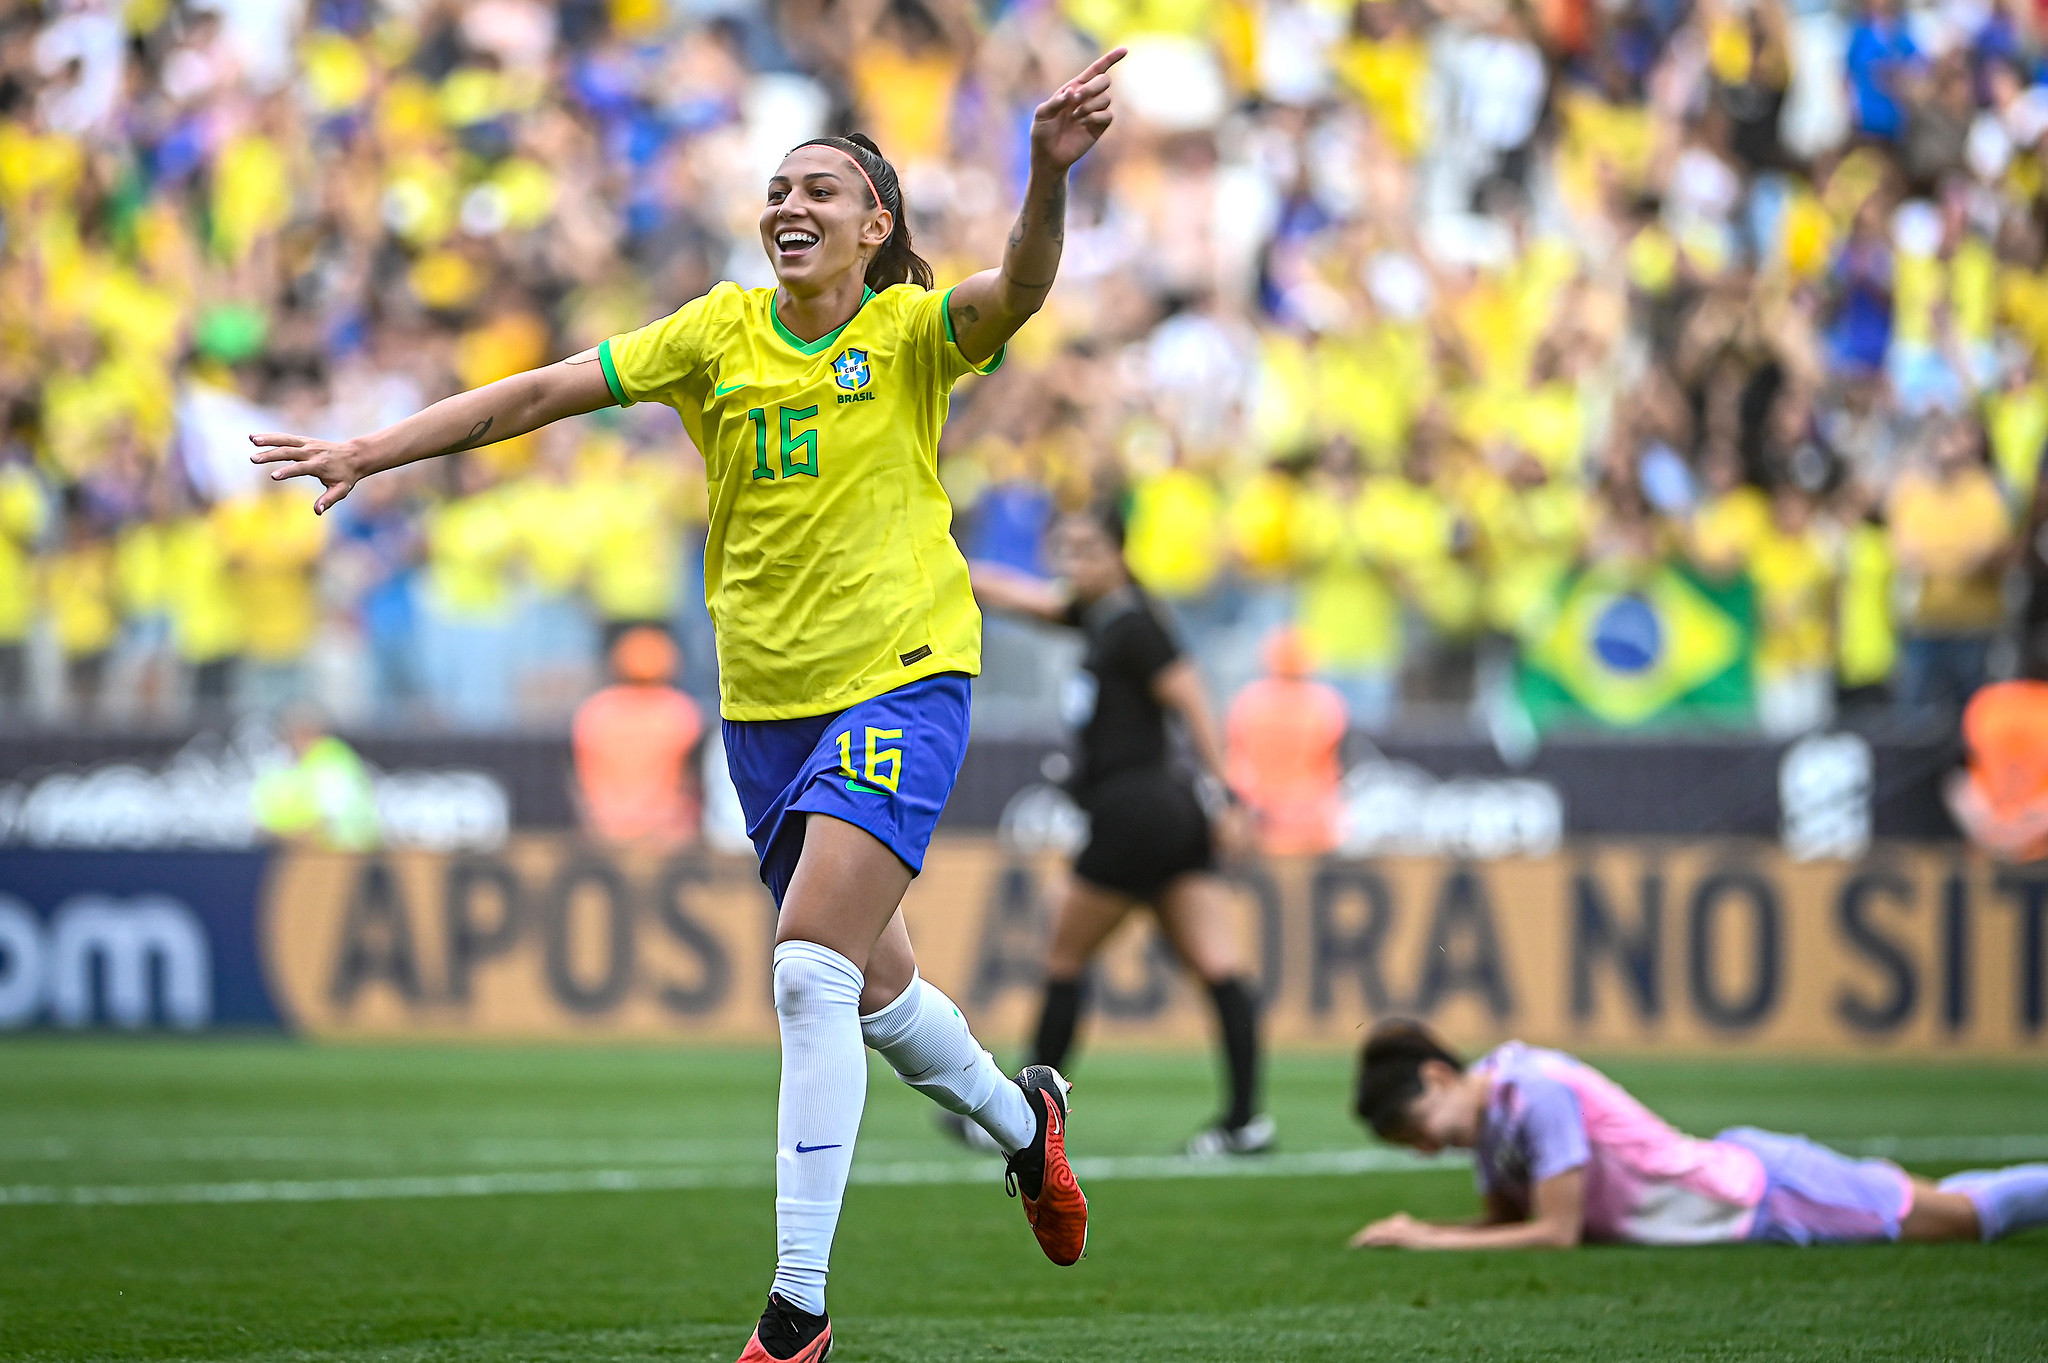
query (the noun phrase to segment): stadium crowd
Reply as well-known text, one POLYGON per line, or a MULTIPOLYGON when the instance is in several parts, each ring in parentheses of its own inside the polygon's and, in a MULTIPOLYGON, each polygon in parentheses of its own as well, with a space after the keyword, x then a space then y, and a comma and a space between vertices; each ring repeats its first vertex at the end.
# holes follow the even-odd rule
POLYGON ((2048 72, 2029 0, 1860 1, 1854 13, 1758 0, 752 0, 12 0, 0 32, 0 708, 83 721, 201 718, 314 697, 343 720, 483 726, 559 722, 599 681, 607 644, 635 624, 660 623, 682 642, 687 690, 712 699, 699 570, 703 478, 673 412, 635 406, 370 482, 323 520, 303 487, 267 485, 246 464, 248 430, 362 433, 445 394, 572 353, 671 310, 722 278, 771 283, 754 228, 765 176, 785 149, 820 131, 860 126, 902 170, 918 244, 946 283, 996 261, 1021 187, 1030 108, 1096 48, 1125 42, 1117 131, 1079 169, 1061 284, 997 373, 958 391, 942 464, 968 554, 1039 571, 1049 517, 1107 493, 1125 497, 1132 568, 1173 610, 1224 696, 1254 679, 1267 635, 1288 622, 1358 724, 1380 726, 1416 702, 1489 703, 1582 567, 1743 583, 1754 612, 1754 717, 1768 732, 1801 732, 1848 704, 1953 705, 1991 670, 2028 668, 2031 620, 2048 616, 2036 489, 2048 418, 2048 72))

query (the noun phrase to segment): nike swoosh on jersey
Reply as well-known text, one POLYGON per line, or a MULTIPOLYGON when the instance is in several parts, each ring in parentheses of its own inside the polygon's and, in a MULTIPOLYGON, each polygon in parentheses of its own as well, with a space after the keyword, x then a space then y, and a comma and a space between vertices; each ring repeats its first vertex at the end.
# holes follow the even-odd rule
POLYGON ((742 388, 748 385, 744 380, 730 385, 721 385, 714 388, 713 398, 721 397, 742 388))
POLYGON ((842 1147, 838 1144, 832 1144, 805 1146, 800 1140, 795 1147, 797 1154, 810 1153, 842 1147))

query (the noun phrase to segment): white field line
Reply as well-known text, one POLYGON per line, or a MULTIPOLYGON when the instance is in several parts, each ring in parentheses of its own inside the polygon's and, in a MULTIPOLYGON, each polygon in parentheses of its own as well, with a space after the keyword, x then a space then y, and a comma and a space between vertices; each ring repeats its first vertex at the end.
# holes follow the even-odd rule
MULTIPOLYGON (((108 1185, 0 1185, 0 1205, 117 1206, 425 1199, 516 1195, 766 1187, 773 1185, 773 1166, 764 1160, 757 1164, 481 1173, 395 1177, 108 1185)), ((1198 1160, 1180 1156, 1081 1157, 1073 1161, 1077 1173, 1087 1182, 1263 1177, 1335 1176, 1461 1168, 1467 1162, 1455 1154, 1431 1159, 1398 1149, 1368 1147, 1278 1154, 1244 1159, 1198 1160)), ((2048 1156, 2048 1134, 1981 1137, 1880 1137, 1834 1143, 1846 1153, 1899 1159, 1996 1162, 2048 1156)), ((953 1160, 856 1163, 850 1181, 866 1185, 923 1186, 996 1182, 996 1162, 953 1160)))
POLYGON ((1913 1161, 2015 1161, 2048 1157, 2048 1134, 1981 1136, 1874 1137, 1833 1143, 1838 1149, 1861 1156, 1913 1161))
MULTIPOLYGON (((458 1169, 512 1165, 540 1166, 664 1168, 746 1162, 764 1149, 763 1138, 577 1137, 505 1137, 415 1138, 218 1135, 214 1136, 98 1138, 69 1136, 0 1138, 0 1164, 113 1160, 124 1162, 265 1162, 388 1166, 453 1165, 458 1169)), ((1911 1160, 2048 1158, 2048 1133, 1986 1136, 1938 1136, 1816 1137, 1821 1143, 1849 1154, 1911 1160)), ((929 1138, 864 1140, 861 1149, 867 1155, 906 1155, 930 1146, 929 1138)), ((1352 1156, 1349 1150, 1295 1155, 1311 1164, 1300 1172, 1321 1172, 1314 1162, 1328 1155, 1352 1156)))
MULTIPOLYGON (((606 1169, 376 1178, 82 1186, 32 1185, 0 1186, 0 1205, 144 1205, 208 1203, 305 1202, 471 1197, 504 1195, 767 1187, 773 1184, 773 1166, 765 1160, 753 1167, 681 1167, 638 1169, 606 1169)), ((1107 1157, 1075 1159, 1075 1171, 1085 1181, 1153 1180, 1208 1177, 1305 1176, 1403 1171, 1436 1167, 1460 1167, 1456 1160, 1427 1160, 1404 1151, 1369 1148, 1297 1153, 1241 1160, 1196 1160, 1183 1157, 1107 1157)), ((855 1165, 850 1179, 854 1184, 921 1185, 999 1183, 1001 1167, 993 1161, 946 1160, 855 1165)))
MULTIPOLYGON (((434 1137, 396 1138, 217 1135, 213 1136, 103 1138, 71 1136, 0 1138, 0 1162, 60 1162, 97 1159, 145 1162, 206 1162, 239 1161, 403 1165, 433 1161, 472 1166, 517 1165, 671 1164, 746 1158, 761 1150, 761 1140, 736 1137, 699 1139, 657 1137, 635 1138, 434 1137)), ((909 1149, 914 1142, 897 1141, 890 1143, 909 1149)))

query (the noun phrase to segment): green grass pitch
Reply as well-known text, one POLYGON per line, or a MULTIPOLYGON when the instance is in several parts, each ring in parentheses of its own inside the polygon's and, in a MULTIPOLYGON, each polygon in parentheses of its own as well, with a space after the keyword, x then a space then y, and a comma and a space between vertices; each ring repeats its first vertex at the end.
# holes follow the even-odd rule
MULTIPOLYGON (((771 1155, 776 1068, 772 1052, 638 1048, 320 1047, 264 1040, 162 1042, 41 1038, 0 1043, 0 1360, 666 1360, 730 1363, 759 1309, 772 1258, 771 1155)), ((836 1246, 832 1297, 841 1363, 883 1360, 2037 1359, 2048 1356, 2048 1233, 1987 1247, 1592 1249, 1566 1254, 1424 1256, 1346 1251, 1344 1238, 1366 1219, 1400 1208, 1448 1217, 1471 1209, 1469 1173, 1457 1168, 1298 1171, 1375 1159, 1343 1111, 1349 1060, 1339 1055, 1279 1057, 1269 1087, 1290 1161, 1265 1176, 1192 1178, 1165 1161, 1214 1101, 1210 1061, 1191 1054, 1083 1055, 1072 1138, 1076 1154, 1110 1161, 1090 1190, 1095 1220, 1090 1258, 1065 1271, 1042 1260, 991 1163, 976 1163, 937 1139, 925 1101, 874 1070, 858 1170, 836 1246)), ((1763 1063, 1749 1060, 1615 1063, 1609 1070, 1690 1131, 1745 1121, 1900 1154, 1933 1174, 1998 1155, 2048 1157, 2048 1072, 2036 1065, 1763 1063)))

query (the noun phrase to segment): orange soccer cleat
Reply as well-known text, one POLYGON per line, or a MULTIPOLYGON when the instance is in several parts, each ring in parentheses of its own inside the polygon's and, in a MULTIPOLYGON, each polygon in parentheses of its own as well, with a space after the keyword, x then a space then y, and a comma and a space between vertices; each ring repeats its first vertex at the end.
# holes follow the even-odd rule
POLYGON ((1009 1158, 1006 1182, 1011 1195, 1020 1197, 1029 1223, 1044 1253, 1056 1264, 1066 1266, 1077 1262, 1086 1252, 1089 1207, 1067 1158, 1064 1140, 1071 1086, 1051 1065, 1031 1065, 1021 1071, 1016 1080, 1039 1118, 1038 1132, 1032 1143, 1009 1158))
POLYGON ((824 1363, 832 1349, 831 1328, 827 1317, 805 1313, 790 1305, 777 1295, 771 1294, 756 1330, 736 1363, 824 1363))

